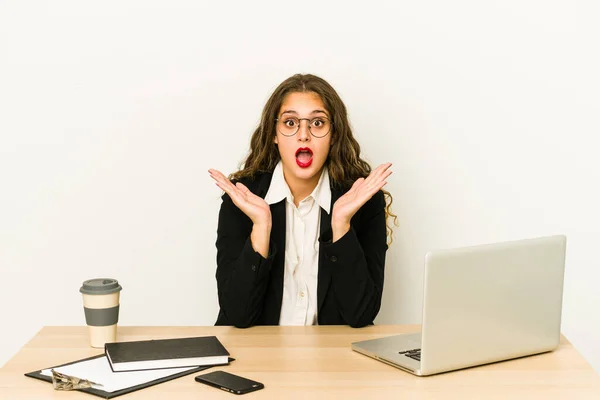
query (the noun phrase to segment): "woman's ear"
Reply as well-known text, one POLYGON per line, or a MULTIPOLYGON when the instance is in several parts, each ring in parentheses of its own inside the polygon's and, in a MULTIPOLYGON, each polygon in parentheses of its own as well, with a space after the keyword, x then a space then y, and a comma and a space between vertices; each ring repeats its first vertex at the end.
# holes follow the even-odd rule
POLYGON ((274 136, 273 143, 278 144, 278 141, 277 136, 274 136))

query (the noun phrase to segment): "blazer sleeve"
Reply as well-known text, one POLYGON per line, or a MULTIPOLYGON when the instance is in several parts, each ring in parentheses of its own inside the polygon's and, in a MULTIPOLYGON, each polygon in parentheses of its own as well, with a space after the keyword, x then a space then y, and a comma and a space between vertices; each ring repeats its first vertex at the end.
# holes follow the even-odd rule
POLYGON ((274 243, 270 240, 268 257, 265 258, 253 249, 250 237, 252 226, 252 222, 232 201, 228 195, 224 193, 219 214, 216 245, 217 249, 217 268, 216 275, 219 304, 228 324, 241 328, 245 328, 254 325, 262 312, 265 294, 274 257, 277 250, 274 243))
POLYGON ((379 311, 381 304, 384 280, 385 257, 387 249, 385 202, 383 192, 379 190, 368 202, 363 205, 359 223, 351 223, 351 229, 342 237, 332 244, 332 232, 330 227, 321 237, 321 244, 324 248, 325 256, 324 262, 328 264, 332 277, 332 286, 338 305, 340 313, 347 324, 353 327, 362 327, 372 323, 379 311))

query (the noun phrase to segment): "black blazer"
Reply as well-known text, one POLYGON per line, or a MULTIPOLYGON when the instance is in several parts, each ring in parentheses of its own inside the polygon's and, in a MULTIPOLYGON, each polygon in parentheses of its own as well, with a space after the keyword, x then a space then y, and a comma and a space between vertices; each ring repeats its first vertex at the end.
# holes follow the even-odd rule
MULTIPOLYGON (((333 244, 330 215, 321 209, 317 295, 317 317, 319 325, 349 325, 353 327, 360 327, 372 324, 380 309, 384 280, 385 255, 388 247, 386 239, 385 201, 383 192, 379 191, 357 211, 351 220, 351 230, 333 244)), ((216 325, 232 325, 243 328, 255 325, 278 325, 282 303, 284 276, 284 259, 286 228, 285 199, 271 206, 272 226, 268 255, 266 259, 253 249, 250 237, 253 223, 232 201, 228 195, 224 193, 219 214, 216 245, 217 249, 217 267, 216 276, 220 309, 216 325)), ((262 173, 252 180, 246 179, 240 180, 254 193, 264 199, 270 185, 272 173, 262 173)), ((331 211, 335 201, 347 191, 332 184, 331 211)))

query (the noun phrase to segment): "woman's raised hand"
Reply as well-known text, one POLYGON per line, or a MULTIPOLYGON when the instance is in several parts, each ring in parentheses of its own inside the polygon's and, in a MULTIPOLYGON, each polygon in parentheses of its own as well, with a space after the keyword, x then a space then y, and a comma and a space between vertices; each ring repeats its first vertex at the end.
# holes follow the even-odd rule
POLYGON ((386 163, 379 166, 369 174, 368 178, 360 178, 356 180, 351 189, 336 201, 333 207, 332 216, 332 223, 345 224, 349 224, 352 217, 365 203, 387 183, 386 179, 389 177, 392 172, 389 168, 391 167, 392 163, 386 163))
POLYGON ((235 205, 246 215, 250 218, 255 225, 271 225, 271 213, 270 208, 263 198, 257 196, 253 193, 244 185, 240 182, 234 184, 218 170, 210 169, 208 171, 210 175, 215 181, 217 186, 227 193, 235 205))

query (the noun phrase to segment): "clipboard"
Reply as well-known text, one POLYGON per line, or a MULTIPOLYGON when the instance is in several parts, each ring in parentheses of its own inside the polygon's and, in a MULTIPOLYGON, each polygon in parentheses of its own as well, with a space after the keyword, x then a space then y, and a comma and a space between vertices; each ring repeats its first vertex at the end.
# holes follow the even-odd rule
MULTIPOLYGON (((206 366, 201 366, 186 370, 182 372, 175 372, 166 376, 139 384, 113 391, 106 391, 101 389, 95 388, 75 389, 75 390, 101 397, 107 399, 111 399, 116 397, 165 382, 213 367, 214 365, 210 365, 206 366)), ((23 374, 26 376, 52 383, 52 377, 41 374, 43 370, 38 370, 23 374)), ((105 354, 101 354, 99 355, 90 357, 51 367, 45 369, 57 368, 75 364, 100 358, 106 358, 105 354)), ((115 374, 123 374, 128 372, 118 372, 115 374)), ((234 361, 234 358, 229 358, 229 362, 234 361)), ((221 364, 225 366, 229 364, 221 364)))

